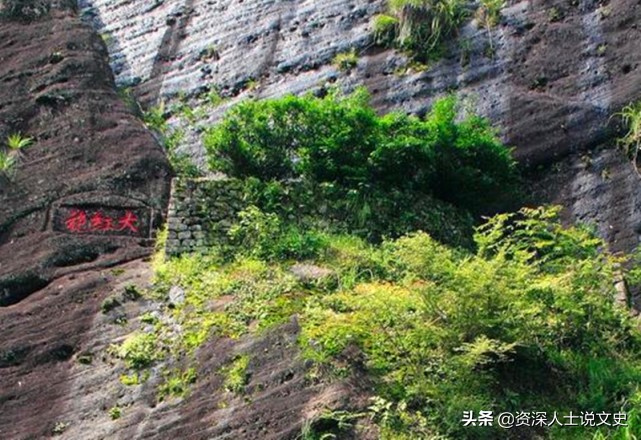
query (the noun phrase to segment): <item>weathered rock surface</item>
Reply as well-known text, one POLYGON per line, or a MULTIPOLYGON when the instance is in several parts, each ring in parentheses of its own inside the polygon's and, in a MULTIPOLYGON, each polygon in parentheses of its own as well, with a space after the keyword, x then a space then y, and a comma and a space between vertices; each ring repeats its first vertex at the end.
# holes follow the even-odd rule
POLYGON ((0 25, 0 144, 11 133, 21 133, 34 139, 34 144, 19 154, 14 178, 0 182, 0 306, 14 304, 69 270, 78 270, 77 265, 94 262, 107 265, 149 254, 149 229, 135 236, 70 235, 54 230, 58 209, 63 203, 104 208, 143 209, 155 218, 165 207, 168 194, 170 172, 162 149, 140 121, 132 115, 117 96, 104 45, 91 29, 81 22, 72 6, 55 3, 48 15, 32 22, 3 19, 0 25))

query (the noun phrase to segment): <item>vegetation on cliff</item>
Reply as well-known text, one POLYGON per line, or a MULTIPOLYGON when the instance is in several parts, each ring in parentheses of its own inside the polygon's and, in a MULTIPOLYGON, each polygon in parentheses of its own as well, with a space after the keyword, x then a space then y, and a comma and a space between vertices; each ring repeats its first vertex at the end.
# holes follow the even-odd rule
POLYGON ((641 144, 641 102, 635 102, 627 105, 619 112, 614 115, 620 118, 623 125, 627 128, 627 132, 623 136, 619 138, 619 143, 623 148, 625 153, 632 162, 634 168, 640 176, 637 160, 639 152, 639 148, 641 144))
MULTIPOLYGON (((156 295, 163 299, 173 285, 185 289, 185 302, 166 310, 179 333, 171 333, 166 325, 157 323, 153 332, 154 349, 150 352, 149 340, 138 335, 124 343, 120 353, 131 367, 147 368, 147 361, 169 356, 179 359, 192 359, 191 353, 214 335, 235 338, 250 334, 259 335, 296 315, 301 328, 299 343, 302 357, 312 362, 307 375, 312 382, 338 380, 363 369, 375 386, 371 405, 361 416, 375 421, 383 439, 438 438, 500 439, 505 432, 497 427, 462 427, 463 411, 469 411, 628 412, 628 427, 555 427, 534 429, 546 438, 628 438, 639 429, 637 415, 641 374, 641 334, 625 309, 615 304, 613 278, 622 260, 606 252, 604 243, 587 227, 564 228, 559 221, 557 208, 524 209, 515 214, 499 214, 476 230, 474 252, 446 247, 420 231, 376 245, 350 235, 337 235, 315 230, 279 232, 274 229, 272 216, 253 210, 244 214, 232 233, 244 238, 233 247, 233 253, 214 248, 208 255, 190 255, 169 259, 159 254, 156 260, 156 295), (300 258, 323 271, 318 277, 300 278, 291 267, 300 258), (363 358, 353 358, 355 349, 363 358), (142 353, 131 352, 138 346, 142 353)), ((244 372, 253 353, 248 353, 225 369, 227 388, 243 395, 247 379, 244 372)), ((181 396, 189 386, 180 379, 198 380, 188 360, 184 372, 174 371, 168 379, 181 396)), ((160 390, 163 396, 174 394, 166 386, 160 390)))
MULTIPOLYGON (((464 411, 575 413, 627 413, 627 426, 522 426, 512 431, 520 438, 591 439, 632 439, 640 433, 641 332, 624 307, 615 303, 615 278, 625 260, 608 252, 605 244, 588 226, 562 227, 558 208, 522 209, 516 213, 495 215, 476 228, 468 243, 441 232, 447 224, 491 211, 516 192, 515 164, 486 121, 472 114, 458 119, 455 99, 439 100, 425 120, 400 114, 376 116, 362 91, 352 96, 294 97, 240 104, 205 135, 211 167, 246 180, 245 195, 254 203, 239 213, 226 241, 204 253, 168 258, 161 249, 153 260, 156 274, 154 296, 167 304, 160 317, 145 318, 145 331, 134 334, 113 351, 130 371, 120 379, 126 384, 138 384, 159 361, 173 359, 158 390, 160 399, 186 395, 199 378, 195 352, 212 337, 233 338, 259 336, 295 317, 300 327, 298 346, 310 383, 329 382, 364 374, 373 386, 369 407, 330 409, 335 422, 325 431, 312 422, 303 425, 301 439, 338 438, 362 417, 377 425, 380 439, 504 439, 507 431, 497 426, 463 426, 464 411), (184 295, 178 302, 170 299, 176 288, 184 295)), ((251 400, 250 372, 253 353, 244 351, 219 371, 225 392, 251 400)), ((635 269, 627 275, 632 284, 641 278, 635 269)))
MULTIPOLYGON (((376 241, 385 236, 396 237, 413 230, 423 229, 437 235, 448 228, 444 225, 449 218, 463 230, 471 231, 466 215, 489 214, 513 201, 518 191, 516 167, 509 150, 500 141, 486 120, 474 114, 466 114, 459 120, 460 109, 454 96, 438 100, 425 119, 398 113, 378 116, 368 104, 368 94, 362 89, 347 97, 332 92, 323 98, 288 96, 277 100, 246 101, 233 108, 220 123, 206 133, 205 142, 211 168, 233 177, 254 179, 260 188, 259 208, 283 215, 300 216, 300 212, 283 212, 280 201, 284 192, 283 183, 294 181, 306 192, 295 195, 298 207, 317 204, 320 199, 330 201, 335 214, 325 216, 339 219, 345 233, 363 230, 363 235, 376 241)), ((441 234, 442 240, 464 244, 460 235, 441 234)))
MULTIPOLYGON (((395 47, 406 52, 418 61, 424 62, 442 55, 445 43, 449 38, 457 33, 460 27, 470 15, 476 3, 466 0, 389 0, 388 10, 386 14, 377 15, 373 20, 374 39, 377 44, 395 47)), ((484 26, 488 33, 490 48, 494 49, 491 37, 491 28, 499 23, 501 10, 507 3, 503 0, 481 0, 477 5, 476 16, 480 24, 484 26)))
POLYGON ((4 143, 4 147, 0 147, 0 178, 7 180, 11 180, 15 173, 17 164, 22 156, 22 151, 33 143, 33 138, 23 136, 17 132, 13 134, 9 135, 4 143))

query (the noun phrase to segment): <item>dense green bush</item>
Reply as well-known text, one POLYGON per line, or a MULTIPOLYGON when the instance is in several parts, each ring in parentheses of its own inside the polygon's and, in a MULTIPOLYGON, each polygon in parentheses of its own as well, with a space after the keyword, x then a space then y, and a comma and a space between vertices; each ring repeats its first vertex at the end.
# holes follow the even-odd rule
POLYGON ((304 230, 292 224, 284 224, 276 214, 263 212, 254 205, 240 212, 238 222, 230 229, 229 233, 234 252, 237 256, 240 248, 245 255, 266 259, 304 259, 316 257, 325 244, 325 238, 323 234, 312 230, 304 230))
POLYGON ((277 100, 246 101, 233 108, 218 125, 207 131, 205 142, 211 167, 235 177, 256 177, 264 181, 298 179, 316 186, 326 184, 335 185, 347 195, 349 191, 366 192, 380 196, 393 192, 425 195, 449 202, 477 214, 490 212, 515 194, 516 184, 515 165, 508 149, 503 146, 485 119, 470 114, 459 121, 455 97, 444 98, 435 103, 432 111, 425 119, 394 113, 379 118, 369 105, 367 92, 361 89, 348 97, 332 93, 323 98, 288 96, 277 100))

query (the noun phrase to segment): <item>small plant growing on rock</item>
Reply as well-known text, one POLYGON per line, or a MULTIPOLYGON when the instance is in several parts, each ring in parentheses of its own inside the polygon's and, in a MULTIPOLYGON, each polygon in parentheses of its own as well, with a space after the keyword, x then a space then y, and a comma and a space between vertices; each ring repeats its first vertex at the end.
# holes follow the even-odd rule
POLYGON ((505 0, 481 0, 479 8, 477 10, 477 19, 483 24, 487 31, 492 58, 494 54, 494 47, 491 30, 495 26, 500 22, 501 14, 501 9, 505 7, 505 0))
POLYGON ((5 143, 5 148, 0 148, 0 176, 10 181, 14 176, 18 159, 21 155, 21 151, 33 143, 33 139, 30 137, 23 136, 19 133, 15 133, 7 136, 5 143))
POLYGON ((119 87, 117 90, 119 98, 133 114, 139 117, 143 117, 143 111, 134 94, 130 87, 119 87))
POLYGON ((10 180, 15 171, 16 159, 14 155, 10 154, 10 152, 0 151, 0 175, 10 180))
POLYGON ((108 297, 103 301, 101 305, 101 309, 102 313, 106 314, 107 313, 121 305, 121 304, 117 297, 113 296, 109 296, 111 297, 108 297))
POLYGON ((161 101, 158 106, 153 107, 146 111, 143 118, 146 125, 151 129, 163 134, 167 131, 168 127, 165 114, 166 110, 164 101, 161 101))
POLYGON ((165 383, 160 386, 159 393, 159 400, 163 401, 166 396, 178 397, 183 397, 189 392, 189 386, 195 383, 197 379, 197 373, 194 368, 190 368, 185 371, 175 370, 167 374, 165 383))
POLYGON ((385 14, 378 14, 373 19, 374 39, 377 44, 385 45, 389 45, 393 43, 397 35, 399 22, 397 18, 393 16, 385 14))
POLYGON ((69 424, 65 422, 59 421, 60 422, 56 422, 52 430, 52 434, 55 435, 61 435, 68 428, 69 424))
POLYGON ((157 350, 157 345, 155 335, 147 333, 135 333, 127 338, 117 350, 118 357, 125 361, 128 368, 137 369, 141 369, 150 365, 157 357, 156 348, 157 350))
POLYGON ((223 103, 224 99, 216 88, 212 88, 209 92, 206 93, 205 97, 206 103, 212 107, 216 107, 223 103))
POLYGON ((637 160, 641 143, 641 101, 635 103, 631 103, 614 115, 620 117, 623 123, 627 128, 627 133, 617 141, 623 148, 626 154, 631 161, 637 173, 641 176, 637 166, 637 160))
POLYGON ((399 19, 399 27, 397 43, 401 48, 409 51, 421 59, 435 54, 448 36, 454 34, 467 16, 466 0, 390 0, 389 4, 391 12, 399 19))
POLYGON ((199 55, 199 59, 202 61, 207 61, 211 60, 216 61, 220 60, 220 55, 218 50, 216 46, 214 45, 209 45, 201 51, 199 55))
POLYGON ((480 0, 480 5, 477 11, 477 17, 484 25, 488 29, 495 26, 499 24, 501 16, 501 10, 505 7, 506 3, 504 0, 480 0))
POLYGON ((29 146, 33 143, 33 139, 31 137, 27 137, 23 136, 19 133, 15 133, 7 136, 7 146, 10 150, 15 151, 19 151, 29 146))
POLYGON ((235 394, 241 394, 249 380, 249 375, 247 370, 250 359, 246 354, 237 358, 226 370, 226 379, 224 385, 226 390, 235 394))
POLYGON ((333 63, 339 70, 345 72, 349 71, 357 66, 358 61, 358 57, 355 50, 353 48, 351 51, 337 54, 334 58, 333 63))
POLYGON ((112 420, 116 420, 120 418, 122 415, 122 411, 120 407, 116 406, 113 407, 109 409, 109 416, 110 416, 112 420))
POLYGON ((257 90, 260 86, 260 82, 257 80, 253 78, 249 78, 245 85, 245 89, 248 91, 253 91, 257 90))
POLYGON ((129 284, 124 287, 123 298, 124 299, 128 301, 135 301, 141 298, 142 294, 137 286, 133 284, 129 284))
POLYGON ((49 62, 52 64, 56 64, 60 62, 64 59, 64 55, 59 51, 55 51, 51 53, 49 57, 49 62))
POLYGON ((90 353, 82 353, 84 354, 80 354, 77 358, 77 362, 84 365, 88 365, 92 363, 93 361, 93 355, 90 353))
POLYGON ((120 381, 123 385, 128 386, 135 386, 144 383, 148 380, 150 376, 150 372, 148 370, 143 372, 134 372, 131 374, 124 374, 120 376, 120 381))
POLYGON ((562 20, 563 19, 563 15, 560 9, 556 7, 553 7, 548 10, 548 18, 550 22, 557 22, 562 20))

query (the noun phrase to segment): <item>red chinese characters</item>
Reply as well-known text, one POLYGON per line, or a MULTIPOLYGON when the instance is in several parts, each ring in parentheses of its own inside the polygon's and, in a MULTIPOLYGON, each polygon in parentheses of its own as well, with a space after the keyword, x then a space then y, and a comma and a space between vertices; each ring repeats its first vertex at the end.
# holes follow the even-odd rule
POLYGON ((73 209, 65 219, 64 224, 67 231, 73 233, 88 233, 113 232, 128 232, 139 233, 138 218, 132 211, 128 210, 120 217, 116 219, 106 215, 102 211, 98 211, 88 214, 87 211, 79 209, 73 209))
POLYGON ((138 228, 135 225, 138 219, 131 211, 126 211, 125 215, 118 220, 119 226, 119 231, 125 230, 129 230, 136 233, 138 232, 138 228))
POLYGON ((73 232, 84 232, 87 224, 87 216, 85 211, 74 209, 69 216, 65 221, 65 225, 68 231, 73 232))

